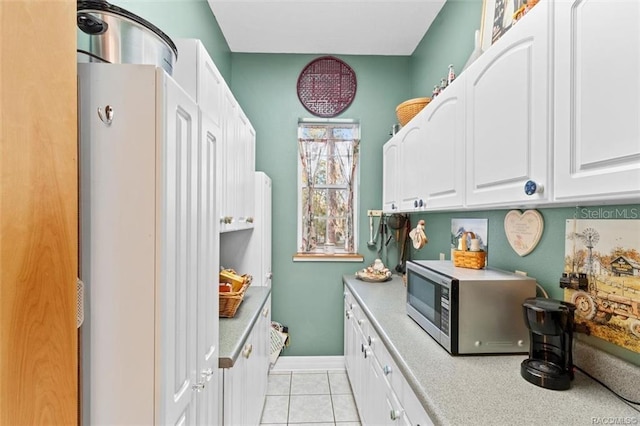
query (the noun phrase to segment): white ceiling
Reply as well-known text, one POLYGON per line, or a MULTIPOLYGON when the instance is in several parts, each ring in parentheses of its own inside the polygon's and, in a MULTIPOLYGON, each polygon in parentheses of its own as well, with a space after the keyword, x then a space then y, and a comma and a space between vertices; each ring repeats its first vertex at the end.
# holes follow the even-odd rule
POLYGON ((232 52, 257 53, 343 54, 364 55, 411 55, 444 4, 446 0, 207 0, 232 52))

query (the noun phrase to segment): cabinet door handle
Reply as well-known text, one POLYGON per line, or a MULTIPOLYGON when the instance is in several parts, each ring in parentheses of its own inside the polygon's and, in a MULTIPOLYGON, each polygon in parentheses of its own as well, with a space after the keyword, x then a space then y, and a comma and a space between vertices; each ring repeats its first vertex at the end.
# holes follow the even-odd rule
POLYGON ((97 110, 99 118, 107 125, 111 125, 113 120, 114 115, 114 111, 112 106, 110 105, 106 105, 104 109, 104 111, 100 106, 97 110))
POLYGON ((192 386, 192 390, 193 390, 197 392, 201 392, 203 391, 205 387, 205 382, 203 381, 201 381, 193 385, 192 386))
POLYGON ((246 344, 244 348, 243 353, 242 353, 244 357, 248 359, 252 352, 252 348, 253 350, 252 344, 246 344))
POLYGON ((351 319, 353 317, 353 313, 349 310, 348 309, 345 313, 345 315, 347 319, 351 319))
POLYGON ((392 371, 392 369, 389 365, 385 365, 383 368, 383 372, 385 375, 389 375, 392 371))
POLYGON ((398 419, 401 417, 402 413, 400 410, 396 410, 392 409, 391 411, 390 409, 390 418, 393 422, 394 421, 398 419))
POLYGON ((268 317, 267 316, 269 312, 269 308, 264 308, 262 312, 262 316, 264 317, 268 317))
POLYGON ((202 377, 206 379, 206 381, 210 381, 213 375, 213 370, 210 368, 202 370, 201 374, 201 378, 202 377))
POLYGON ((543 185, 532 180, 528 180, 525 184, 524 188, 525 194, 530 196, 536 193, 540 194, 544 192, 544 188, 543 185))

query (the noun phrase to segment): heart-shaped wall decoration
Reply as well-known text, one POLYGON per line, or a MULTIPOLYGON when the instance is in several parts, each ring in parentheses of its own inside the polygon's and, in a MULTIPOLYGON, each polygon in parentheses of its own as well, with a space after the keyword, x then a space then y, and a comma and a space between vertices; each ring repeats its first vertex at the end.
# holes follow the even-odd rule
POLYGON ((511 210, 506 215, 504 221, 504 226, 507 239, 515 252, 520 256, 525 256, 533 251, 539 242, 543 232, 544 225, 542 216, 537 210, 528 210, 522 213, 518 210, 511 210))

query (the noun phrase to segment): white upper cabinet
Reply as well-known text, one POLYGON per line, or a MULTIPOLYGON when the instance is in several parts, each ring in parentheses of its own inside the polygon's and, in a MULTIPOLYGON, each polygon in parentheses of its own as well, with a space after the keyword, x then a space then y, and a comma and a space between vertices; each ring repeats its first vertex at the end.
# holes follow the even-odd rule
POLYGON ((464 203, 465 151, 465 77, 463 74, 450 85, 425 108, 422 121, 423 127, 421 144, 423 153, 420 160, 422 165, 416 178, 422 182, 422 190, 426 197, 426 209, 438 209, 462 207, 464 203))
POLYGON ((632 201, 637 202, 640 196, 640 3, 636 0, 593 0, 571 1, 556 1, 555 52, 555 200, 559 202, 632 201))
POLYGON ((479 58, 466 71, 467 89, 466 182, 466 199, 468 207, 505 206, 540 203, 549 199, 549 193, 546 189, 549 183, 550 113, 549 54, 551 9, 546 1, 542 1, 479 58), (532 181, 546 190, 529 195, 525 193, 525 183, 532 181))
POLYGON ((400 197, 400 211, 412 211, 423 210, 426 204, 426 198, 425 187, 427 183, 422 177, 425 169, 425 160, 428 153, 424 138, 424 114, 419 114, 406 124, 398 134, 399 140, 400 168, 399 166, 400 181, 398 187, 400 197))
POLYGON ((400 184, 399 167, 399 140, 397 134, 383 146, 383 211, 392 213, 398 211, 399 207, 399 188, 400 184))
POLYGON ((227 85, 200 40, 194 39, 177 39, 176 43, 179 53, 178 60, 174 68, 173 77, 198 104, 201 109, 212 121, 214 125, 220 127, 222 118, 222 95, 227 85))
POLYGON ((176 44, 179 51, 179 56, 174 69, 173 77, 197 103, 204 117, 220 130, 220 139, 216 142, 217 156, 216 176, 217 180, 217 208, 221 232, 252 228, 254 211, 253 207, 256 133, 251 124, 226 83, 200 40, 194 39, 177 39, 176 44))

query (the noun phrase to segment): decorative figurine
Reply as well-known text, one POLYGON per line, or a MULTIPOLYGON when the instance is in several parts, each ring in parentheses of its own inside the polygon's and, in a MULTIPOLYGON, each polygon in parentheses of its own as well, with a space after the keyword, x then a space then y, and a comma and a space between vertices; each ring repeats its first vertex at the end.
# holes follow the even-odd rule
POLYGON ((455 77, 455 73, 453 68, 453 64, 450 64, 449 67, 447 81, 447 85, 451 84, 454 81, 455 77))

